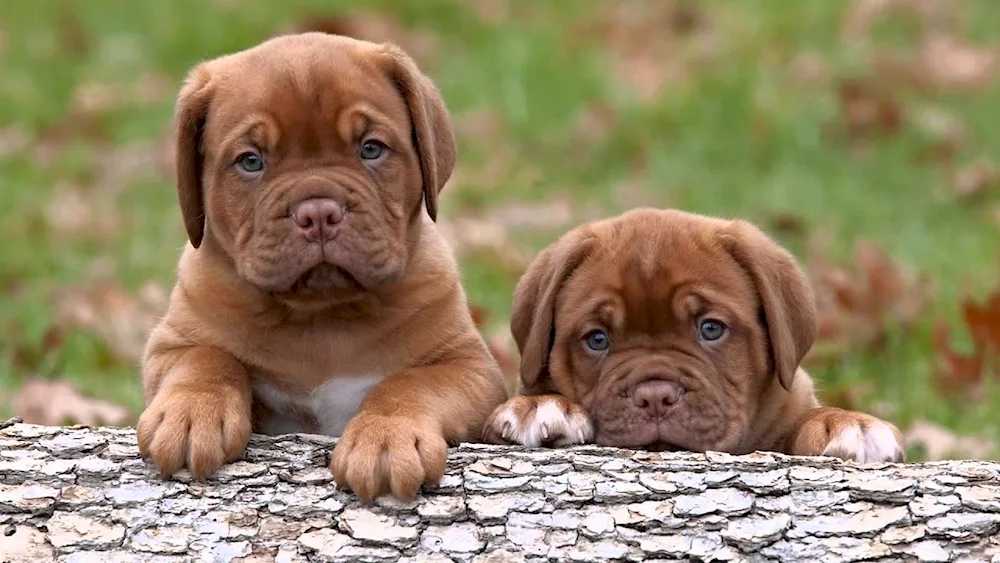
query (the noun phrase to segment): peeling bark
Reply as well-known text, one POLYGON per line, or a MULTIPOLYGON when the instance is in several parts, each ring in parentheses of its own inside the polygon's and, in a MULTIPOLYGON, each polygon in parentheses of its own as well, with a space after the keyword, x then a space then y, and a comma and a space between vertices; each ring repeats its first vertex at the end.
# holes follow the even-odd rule
POLYGON ((0 554, 0 562, 41 561, 343 561, 412 562, 675 561, 1000 561, 1000 462, 952 461, 916 464, 875 464, 861 467, 826 458, 798 458, 762 453, 747 455, 642 452, 594 447, 548 450, 466 445, 452 449, 444 482, 407 505, 386 498, 367 505, 334 488, 327 466, 334 439, 309 435, 255 436, 242 459, 225 467, 206 483, 193 482, 185 471, 167 482, 138 457, 133 429, 55 427, 0 422, 0 554))

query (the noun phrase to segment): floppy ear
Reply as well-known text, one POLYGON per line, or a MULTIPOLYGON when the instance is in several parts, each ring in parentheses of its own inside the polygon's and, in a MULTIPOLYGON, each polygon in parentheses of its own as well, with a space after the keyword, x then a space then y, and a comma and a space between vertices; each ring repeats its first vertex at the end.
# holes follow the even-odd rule
POLYGON ((510 322, 511 331, 520 353, 520 380, 523 388, 539 390, 543 388, 549 375, 548 358, 554 342, 556 303, 558 295, 566 281, 592 250, 596 239, 588 231, 576 230, 565 235, 538 255, 518 282, 514 292, 512 312, 510 322))
POLYGON ((190 242, 195 248, 199 247, 203 239, 205 228, 205 214, 202 178, 204 157, 202 143, 202 136, 207 116, 212 90, 209 84, 210 75, 205 65, 199 65, 189 73, 178 95, 175 119, 176 151, 175 161, 177 189, 182 216, 190 242))
POLYGON ((386 43, 385 48, 389 62, 390 74, 399 89, 408 108, 412 124, 412 136, 421 166, 424 198, 427 211, 432 220, 436 221, 438 205, 438 194, 452 174, 457 154, 457 146, 450 117, 440 92, 431 80, 421 72, 414 61, 396 45, 386 43))
POLYGON ((747 272, 756 287, 762 306, 762 323, 768 335, 770 360, 774 372, 785 389, 790 390, 796 372, 801 362, 813 344, 817 333, 817 310, 813 291, 809 282, 793 255, 770 238, 755 226, 745 221, 736 220, 722 234, 723 243, 731 254, 747 272))

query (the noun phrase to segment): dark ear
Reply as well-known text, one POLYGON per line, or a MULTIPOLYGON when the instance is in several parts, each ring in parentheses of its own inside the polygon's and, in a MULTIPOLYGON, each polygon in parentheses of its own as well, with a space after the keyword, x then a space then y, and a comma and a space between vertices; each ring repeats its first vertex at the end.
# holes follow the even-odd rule
POLYGON ((176 151, 175 161, 177 189, 182 216, 190 242, 195 248, 199 247, 203 239, 205 228, 205 214, 202 178, 204 157, 202 143, 202 136, 212 92, 210 85, 210 74, 204 64, 196 67, 189 73, 178 95, 175 119, 176 151))
POLYGON ((438 206, 438 195, 451 175, 456 161, 457 147, 451 121, 442 96, 432 81, 419 70, 415 62, 400 48, 392 44, 384 44, 390 75, 399 89, 408 108, 413 128, 412 135, 421 166, 424 198, 427 211, 432 220, 436 221, 438 206))
POLYGON ((520 369, 520 379, 523 389, 541 391, 549 375, 548 358, 553 345, 557 297, 566 281, 592 250, 596 239, 588 231, 577 229, 567 234, 547 248, 534 259, 518 282, 514 293, 510 327, 521 356, 520 369))
POLYGON ((784 388, 790 390, 797 369, 814 342, 817 332, 817 309, 811 285, 792 254, 782 247, 753 225, 744 221, 733 221, 722 235, 723 243, 732 255, 748 273, 757 290, 762 306, 763 324, 768 336, 772 368, 784 388))

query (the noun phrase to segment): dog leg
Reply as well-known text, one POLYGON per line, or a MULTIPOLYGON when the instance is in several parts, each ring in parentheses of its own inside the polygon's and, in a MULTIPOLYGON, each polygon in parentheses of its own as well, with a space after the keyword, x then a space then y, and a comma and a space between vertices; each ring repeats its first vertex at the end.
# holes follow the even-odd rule
POLYGON ((214 348, 192 346, 151 355, 145 366, 147 381, 156 381, 149 404, 140 417, 137 426, 138 447, 143 458, 151 458, 165 478, 186 466, 195 478, 203 479, 226 463, 235 459, 244 451, 251 432, 251 392, 245 367, 230 356, 214 348))
POLYGON ((859 412, 829 407, 820 407, 808 410, 800 419, 795 431, 789 440, 790 447, 788 453, 794 455, 820 455, 840 458, 861 463, 878 462, 905 462, 905 453, 902 435, 895 426, 876 417, 859 412))
POLYGON ((533 447, 545 445, 557 447, 586 443, 592 440, 595 433, 591 418, 583 408, 561 395, 554 394, 531 396, 516 396, 494 410, 484 428, 484 440, 489 443, 500 444, 517 444, 533 447))
POLYGON ((444 473, 449 445, 479 439, 486 415, 507 397, 499 372, 493 367, 465 363, 412 369, 392 375, 374 387, 362 403, 357 414, 348 424, 333 451, 331 470, 339 487, 348 488, 365 501, 390 493, 399 500, 412 500, 422 485, 437 485, 444 473))

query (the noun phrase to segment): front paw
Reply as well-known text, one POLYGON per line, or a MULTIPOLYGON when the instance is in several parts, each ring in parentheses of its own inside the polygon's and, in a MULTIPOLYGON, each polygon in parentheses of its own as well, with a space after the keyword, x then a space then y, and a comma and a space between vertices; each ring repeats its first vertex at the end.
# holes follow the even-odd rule
POLYGON ((186 466, 196 479, 202 480, 226 463, 234 460, 242 454, 249 440, 251 432, 250 406, 248 400, 235 390, 225 389, 200 390, 166 389, 159 393, 141 415, 136 428, 139 451, 144 460, 151 458, 163 477, 168 477, 186 466))
POLYGON ((434 485, 440 482, 445 470, 448 446, 440 426, 425 420, 402 416, 385 416, 361 412, 351 420, 333 451, 331 470, 338 486, 352 490, 361 500, 366 501, 391 493, 396 499, 411 501, 423 484, 434 485))
POLYGON ((808 418, 799 430, 791 454, 796 455, 822 455, 860 463, 881 462, 905 462, 905 453, 902 435, 895 426, 876 417, 858 412, 832 408, 822 408, 813 416, 808 418))
POLYGON ((498 444, 517 444, 533 447, 547 445, 556 447, 587 443, 594 438, 594 429, 591 419, 584 409, 561 395, 551 394, 534 396, 516 396, 494 410, 484 426, 484 442, 498 444))

